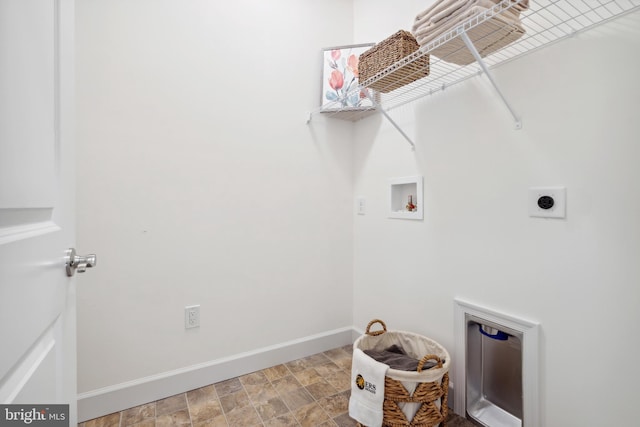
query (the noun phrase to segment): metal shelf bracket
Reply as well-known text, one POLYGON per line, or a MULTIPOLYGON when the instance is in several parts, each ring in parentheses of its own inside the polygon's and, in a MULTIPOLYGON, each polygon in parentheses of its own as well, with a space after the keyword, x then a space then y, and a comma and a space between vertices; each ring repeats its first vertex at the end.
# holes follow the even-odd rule
POLYGON ((397 123, 392 119, 388 113, 376 100, 370 93, 369 89, 364 89, 366 95, 373 104, 375 106, 376 110, 380 112, 398 131, 410 145, 412 150, 415 151, 415 145, 411 138, 407 135, 397 123))
POLYGON ((496 83, 490 71, 465 31, 461 29, 460 35, 466 46, 474 57, 476 61, 480 66, 482 70, 487 77, 497 93, 512 116, 515 122, 515 129, 522 129, 522 124, 520 118, 505 97, 496 83))

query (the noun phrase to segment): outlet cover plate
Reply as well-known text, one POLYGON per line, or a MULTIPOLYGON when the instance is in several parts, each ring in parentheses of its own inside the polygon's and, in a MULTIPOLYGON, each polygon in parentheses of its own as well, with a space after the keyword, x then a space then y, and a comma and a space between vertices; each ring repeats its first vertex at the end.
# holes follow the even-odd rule
POLYGON ((356 206, 357 214, 360 215, 365 215, 366 213, 366 204, 365 197, 363 196, 358 196, 356 199, 356 206))
POLYGON ((529 217, 554 218, 566 218, 566 187, 534 187, 529 189, 529 217), (552 203, 551 207, 544 208, 539 205, 548 206, 552 203))
POLYGON ((194 305, 190 306, 185 306, 185 329, 196 328, 200 326, 200 305, 194 305))

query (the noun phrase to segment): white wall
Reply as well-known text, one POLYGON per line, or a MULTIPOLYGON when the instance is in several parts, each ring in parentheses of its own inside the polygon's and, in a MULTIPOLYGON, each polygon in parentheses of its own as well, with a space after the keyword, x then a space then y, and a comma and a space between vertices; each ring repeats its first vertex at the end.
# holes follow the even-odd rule
POLYGON ((319 103, 319 47, 381 40, 401 28, 409 29, 414 14, 430 2, 369 0, 339 1, 212 2, 128 1, 78 2, 78 248, 99 253, 99 267, 83 276, 78 290, 79 392, 85 392, 353 324, 361 329, 374 316, 386 320, 390 328, 412 330, 431 336, 453 351, 453 298, 457 296, 542 323, 541 417, 546 427, 610 425, 635 420, 634 399, 640 374, 634 356, 639 350, 632 327, 639 321, 640 183, 637 109, 640 89, 637 76, 640 16, 636 13, 496 69, 497 80, 522 117, 524 129, 518 131, 482 76, 392 114, 417 141, 414 153, 398 133, 377 115, 352 125, 335 120, 304 125, 304 113, 319 103), (425 220, 387 220, 387 178, 415 174, 425 176, 425 220), (568 190, 567 220, 543 220, 527 217, 527 188, 542 185, 565 185, 568 190), (185 332, 182 323, 184 305, 202 305, 202 327, 185 332), (366 196, 367 215, 353 214, 353 195, 366 196))
POLYGON ((330 127, 308 127, 305 113, 318 105, 320 97, 321 48, 352 42, 353 6, 347 1, 218 1, 96 0, 77 3, 78 205, 78 250, 98 253, 98 266, 80 279, 78 295, 78 327, 79 393, 84 393, 352 325, 352 163, 351 124, 339 122, 330 127), (185 331, 183 308, 192 304, 201 304, 201 328, 185 331))
MULTIPOLYGON (((640 86, 636 71, 640 63, 640 14, 635 13, 496 69, 495 77, 522 117, 523 130, 514 130, 512 119, 483 77, 478 77, 392 114, 416 140, 415 154, 396 130, 378 117, 357 122, 354 194, 366 197, 367 215, 355 216, 354 267, 354 325, 362 327, 372 318, 384 318, 389 328, 411 330, 431 336, 453 352, 453 298, 457 297, 541 323, 541 418, 545 427, 623 425, 637 419, 635 400, 640 373, 636 359, 640 347, 635 330, 639 321, 640 281, 640 137, 638 114, 640 86), (387 219, 387 178, 417 174, 424 175, 425 221, 387 219), (549 220, 527 217, 527 191, 530 186, 567 186, 567 219, 549 220)), ((363 1, 356 3, 356 20, 381 23, 382 29, 356 25, 357 40, 393 34, 397 25, 385 26, 383 16, 363 1)), ((400 13, 415 14, 413 2, 394 2, 400 13)), ((460 373, 452 372, 454 385, 460 373)))

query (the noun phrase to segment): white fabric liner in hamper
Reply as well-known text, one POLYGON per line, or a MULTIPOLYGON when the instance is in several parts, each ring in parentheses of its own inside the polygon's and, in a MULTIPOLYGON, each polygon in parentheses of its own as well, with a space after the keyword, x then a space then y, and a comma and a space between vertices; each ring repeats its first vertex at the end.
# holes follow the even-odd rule
MULTIPOLYGON (((354 349, 382 351, 394 345, 400 346, 408 356, 420 360, 427 355, 436 355, 441 359, 443 364, 442 368, 432 367, 421 372, 413 371, 405 371, 389 368, 386 373, 387 377, 401 382, 411 396, 419 383, 428 382, 440 382, 449 369, 451 361, 449 354, 445 348, 438 343, 424 336, 412 332, 402 331, 386 330, 386 326, 383 321, 375 320, 369 323, 366 333, 354 341, 354 349), (384 330, 369 333, 370 326, 377 321, 383 325, 384 330)), ((422 403, 398 402, 398 405, 409 421, 411 422, 422 403)), ((436 406, 440 409, 441 402, 437 401, 436 406)))

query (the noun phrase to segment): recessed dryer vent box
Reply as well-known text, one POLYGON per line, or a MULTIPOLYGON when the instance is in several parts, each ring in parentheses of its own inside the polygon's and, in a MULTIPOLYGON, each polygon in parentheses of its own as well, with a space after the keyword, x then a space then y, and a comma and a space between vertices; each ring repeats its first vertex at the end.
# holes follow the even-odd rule
POLYGON ((423 219, 423 176, 409 176, 407 177, 391 178, 389 181, 389 197, 390 201, 389 218, 410 219, 423 219))

